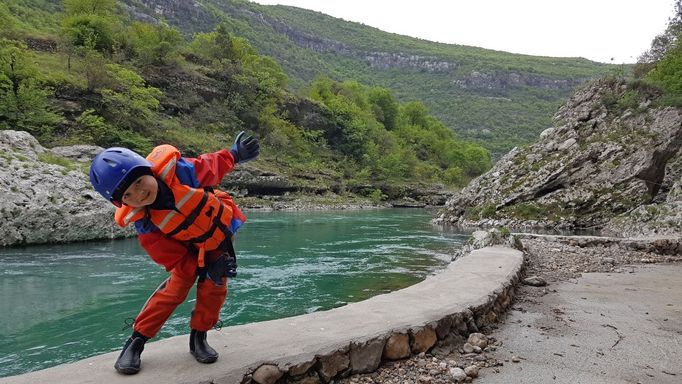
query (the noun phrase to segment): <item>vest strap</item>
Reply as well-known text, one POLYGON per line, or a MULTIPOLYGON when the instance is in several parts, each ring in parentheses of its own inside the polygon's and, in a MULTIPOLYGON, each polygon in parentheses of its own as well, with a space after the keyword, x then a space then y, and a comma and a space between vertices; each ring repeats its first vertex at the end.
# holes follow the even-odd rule
POLYGON ((206 204, 208 200, 208 193, 204 192, 201 200, 198 204, 186 218, 176 228, 171 231, 167 233, 167 236, 172 237, 176 235, 180 232, 187 229, 195 220, 201 212, 203 208, 206 204))

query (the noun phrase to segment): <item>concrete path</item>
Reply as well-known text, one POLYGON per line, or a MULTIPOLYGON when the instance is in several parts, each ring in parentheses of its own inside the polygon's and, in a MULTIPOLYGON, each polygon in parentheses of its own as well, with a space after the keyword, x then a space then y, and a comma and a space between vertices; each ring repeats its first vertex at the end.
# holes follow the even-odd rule
POLYGON ((536 303, 520 302, 515 304, 500 329, 493 335, 504 344, 492 355, 502 361, 506 361, 497 374, 490 368, 481 371, 481 377, 474 382, 478 384, 518 383, 525 384, 564 383, 568 384, 635 383, 682 384, 682 264, 658 264, 626 267, 627 273, 586 273, 579 279, 548 287, 527 289, 548 289, 548 294, 539 298, 536 303), (512 356, 520 357, 520 363, 511 362, 512 356))
POLYGON ((187 336, 179 336, 148 344, 142 356, 142 372, 133 376, 118 375, 113 368, 118 352, 98 356, 77 362, 23 375, 0 379, 0 383, 127 383, 240 383, 244 375, 266 362, 275 363, 281 368, 313 361, 316 355, 322 356, 347 347, 353 342, 363 342, 390 335, 394 331, 405 330, 426 325, 450 315, 487 304, 520 273, 523 257, 520 251, 502 247, 491 247, 478 250, 452 263, 443 271, 414 286, 328 311, 277 320, 225 328, 209 333, 209 342, 221 354, 218 362, 211 365, 201 365, 188 353, 187 336))

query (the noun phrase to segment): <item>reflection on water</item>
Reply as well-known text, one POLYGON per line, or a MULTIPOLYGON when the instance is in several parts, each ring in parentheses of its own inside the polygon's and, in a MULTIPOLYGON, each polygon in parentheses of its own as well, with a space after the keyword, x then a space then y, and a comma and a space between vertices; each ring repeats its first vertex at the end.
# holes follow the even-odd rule
MULTIPOLYGON (((228 299, 220 314, 225 326, 268 320, 328 309, 414 284, 448 263, 452 251, 466 239, 466 235, 442 230, 429 224, 432 214, 422 210, 399 209, 346 212, 282 213, 250 213, 248 222, 238 233, 236 247, 239 259, 239 277, 230 281, 228 299)), ((0 320, 0 376, 13 375, 80 359, 100 353, 119 349, 131 330, 125 328, 126 319, 134 317, 156 287, 168 274, 148 258, 135 239, 115 241, 2 249, 0 253, 0 320)), ((192 291, 160 332, 159 338, 189 333, 188 319, 195 298, 192 291)))

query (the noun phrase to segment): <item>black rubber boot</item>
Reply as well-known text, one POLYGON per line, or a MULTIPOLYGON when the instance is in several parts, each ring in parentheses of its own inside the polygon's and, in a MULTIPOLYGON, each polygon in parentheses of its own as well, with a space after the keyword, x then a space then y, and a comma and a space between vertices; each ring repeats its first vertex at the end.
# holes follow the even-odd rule
POLYGON ((214 363, 217 359, 219 354, 206 342, 207 332, 192 329, 190 336, 190 352, 195 358, 199 362, 207 364, 214 363))
POLYGON ((117 371, 122 374, 130 375, 138 373, 140 370, 141 361, 140 356, 144 348, 144 345, 148 338, 134 334, 126 342, 121 353, 118 358, 114 366, 117 371))

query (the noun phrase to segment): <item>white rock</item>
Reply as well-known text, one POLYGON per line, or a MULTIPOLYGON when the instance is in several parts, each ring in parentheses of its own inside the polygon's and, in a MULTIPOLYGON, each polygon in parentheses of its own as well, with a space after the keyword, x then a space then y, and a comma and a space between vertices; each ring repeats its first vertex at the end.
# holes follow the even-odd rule
POLYGON ((464 370, 458 367, 453 367, 455 368, 450 368, 449 373, 451 376, 454 382, 460 382, 464 381, 467 377, 467 376, 464 370))

